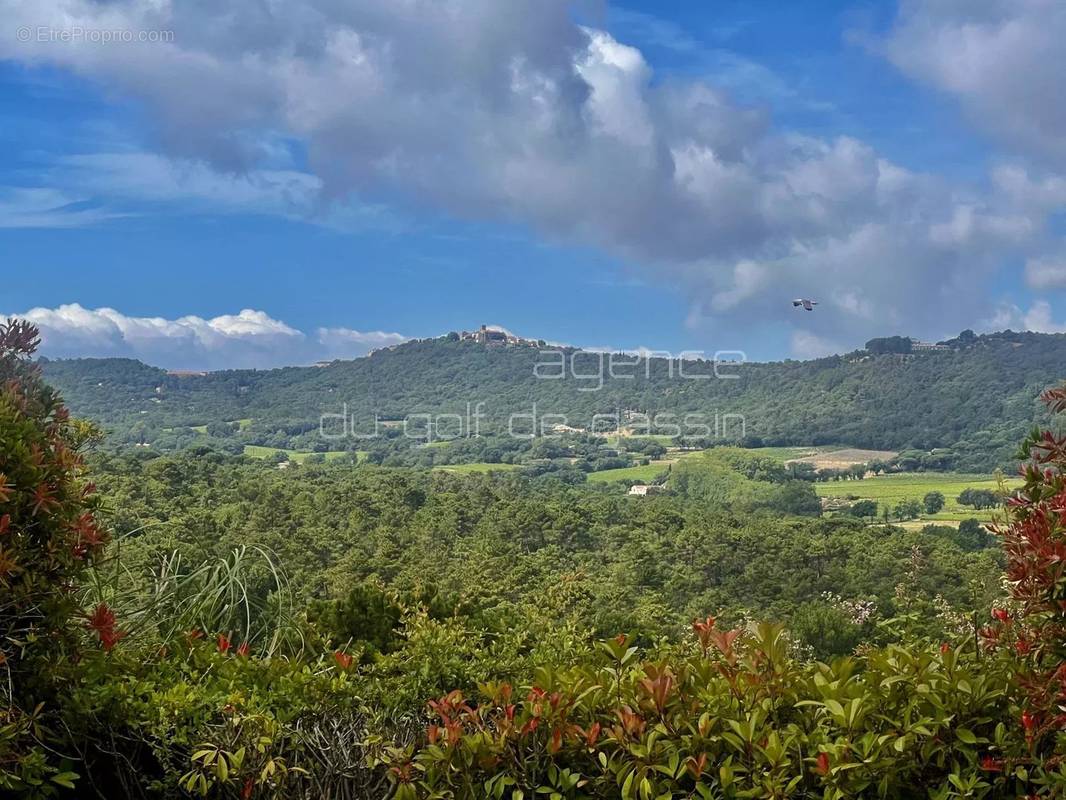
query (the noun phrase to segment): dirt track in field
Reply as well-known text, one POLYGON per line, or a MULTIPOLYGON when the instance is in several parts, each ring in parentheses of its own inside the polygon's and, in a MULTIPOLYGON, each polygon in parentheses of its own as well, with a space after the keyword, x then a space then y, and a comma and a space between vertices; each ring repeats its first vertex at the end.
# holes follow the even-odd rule
POLYGON ((809 463, 820 469, 843 469, 855 464, 860 464, 878 460, 890 460, 898 454, 894 451, 867 450, 854 448, 847 448, 826 452, 815 452, 810 455, 792 459, 789 462, 795 461, 809 463))

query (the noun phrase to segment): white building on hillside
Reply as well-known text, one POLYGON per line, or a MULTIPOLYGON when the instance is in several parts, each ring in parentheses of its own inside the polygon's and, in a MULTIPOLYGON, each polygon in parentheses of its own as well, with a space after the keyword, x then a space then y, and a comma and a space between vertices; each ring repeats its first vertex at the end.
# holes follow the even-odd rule
POLYGON ((631 486, 628 492, 628 495, 633 496, 645 496, 664 493, 665 487, 653 484, 649 485, 641 484, 636 484, 631 486))

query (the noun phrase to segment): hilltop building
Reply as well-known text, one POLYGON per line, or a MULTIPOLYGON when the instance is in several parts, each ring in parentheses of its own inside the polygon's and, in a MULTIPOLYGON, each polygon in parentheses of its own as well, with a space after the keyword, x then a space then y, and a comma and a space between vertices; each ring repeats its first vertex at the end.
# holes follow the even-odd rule
POLYGON ((954 348, 947 344, 938 344, 923 342, 912 337, 896 336, 874 338, 868 341, 865 346, 866 351, 873 355, 894 354, 904 355, 915 353, 953 350, 954 348))
POLYGON ((505 345, 520 345, 535 346, 539 343, 535 340, 517 337, 504 330, 497 328, 491 328, 483 323, 477 331, 463 331, 460 335, 460 339, 466 341, 473 341, 479 344, 500 346, 505 345))
POLYGON ((911 338, 911 348, 912 352, 950 351, 952 348, 947 345, 923 342, 911 338))

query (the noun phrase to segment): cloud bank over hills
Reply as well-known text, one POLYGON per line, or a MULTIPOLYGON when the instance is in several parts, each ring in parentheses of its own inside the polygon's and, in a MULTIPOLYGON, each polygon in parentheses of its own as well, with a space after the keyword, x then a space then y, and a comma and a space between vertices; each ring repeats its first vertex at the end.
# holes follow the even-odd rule
POLYGON ((208 370, 234 368, 264 368, 309 364, 319 360, 359 357, 374 349, 406 341, 409 336, 379 331, 364 332, 346 328, 319 328, 308 335, 261 311, 245 309, 236 314, 206 319, 196 316, 186 316, 175 319, 129 316, 110 308, 87 309, 77 304, 67 304, 54 309, 37 308, 15 315, 39 326, 42 340, 41 355, 53 358, 89 356, 100 357, 128 357, 170 369, 208 370))

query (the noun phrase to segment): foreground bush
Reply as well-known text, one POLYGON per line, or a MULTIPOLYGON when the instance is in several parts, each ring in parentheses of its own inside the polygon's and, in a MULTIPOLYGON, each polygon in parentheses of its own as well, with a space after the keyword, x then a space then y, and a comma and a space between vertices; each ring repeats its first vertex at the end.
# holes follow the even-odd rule
POLYGON ((605 643, 605 662, 538 676, 532 688, 519 692, 508 685, 490 686, 474 701, 454 692, 430 704, 436 718, 426 731, 427 745, 397 769, 401 797, 531 797, 545 794, 555 798, 902 797, 971 797, 1038 793, 1043 783, 1057 780, 1028 748, 1010 661, 966 652, 964 647, 889 648, 827 664, 797 664, 789 655, 789 642, 781 627, 763 624, 749 631, 721 631, 710 618, 696 626, 699 644, 692 653, 643 663, 624 637, 605 643))
POLYGON ((878 649, 827 664, 798 661, 781 626, 762 624, 747 630, 722 630, 712 618, 696 624, 691 640, 643 653, 624 636, 601 643, 599 654, 568 667, 538 669, 527 684, 487 683, 468 695, 456 690, 430 702, 425 714, 387 712, 364 697, 375 690, 372 670, 362 672, 343 650, 313 660, 258 658, 222 639, 194 637, 150 658, 120 649, 86 659, 84 684, 66 710, 80 731, 86 781, 99 789, 122 784, 127 797, 356 798, 509 798, 916 797, 1060 796, 1066 784, 1058 759, 1063 749, 1054 734, 1040 735, 1027 719, 1027 695, 1011 648, 974 648, 973 641, 878 649))
POLYGON ((94 433, 90 426, 72 422, 58 395, 41 382, 38 369, 28 361, 38 342, 37 330, 28 324, 11 320, 0 324, 0 792, 30 792, 46 796, 72 786, 71 758, 67 749, 58 746, 51 728, 56 724, 56 704, 73 683, 83 625, 91 625, 105 647, 113 647, 123 635, 106 613, 84 614, 77 603, 76 584, 108 538, 95 519, 98 504, 93 485, 87 480, 79 449, 94 433))

